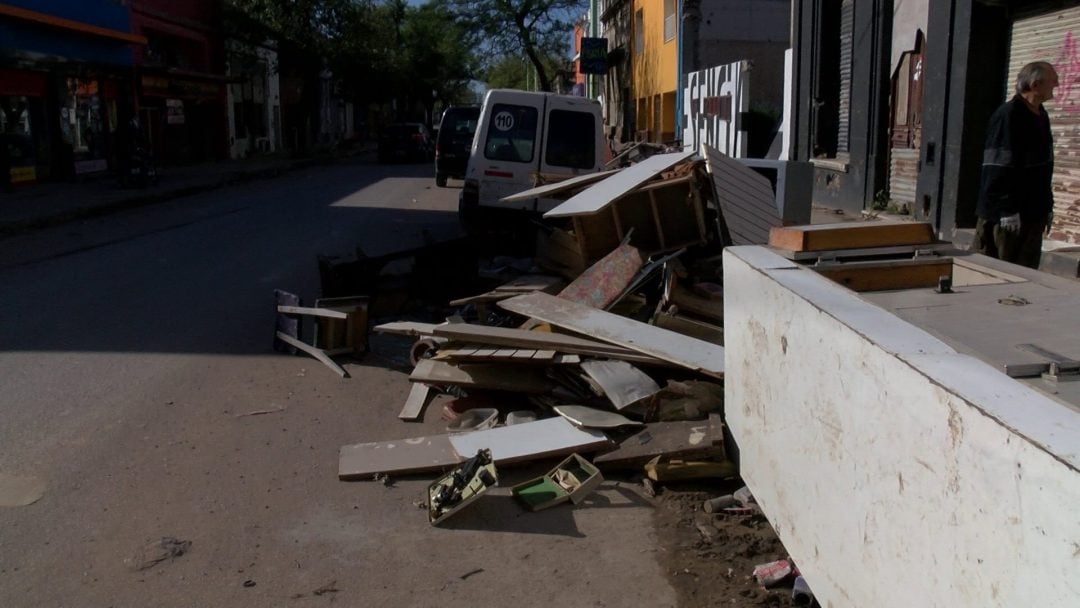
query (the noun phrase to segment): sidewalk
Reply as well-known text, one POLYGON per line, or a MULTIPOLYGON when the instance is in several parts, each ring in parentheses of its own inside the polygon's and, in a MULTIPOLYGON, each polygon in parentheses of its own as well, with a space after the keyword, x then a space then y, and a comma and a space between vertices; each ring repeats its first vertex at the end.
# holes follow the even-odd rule
POLYGON ((300 158, 269 157, 211 162, 195 165, 168 168, 161 171, 159 183, 151 188, 121 188, 114 175, 103 175, 80 182, 44 183, 17 189, 11 193, 0 193, 0 237, 8 236, 84 218, 102 215, 206 191, 249 180, 266 178, 306 167, 329 164, 350 156, 362 155, 368 151, 364 146, 343 152, 329 153, 300 158))

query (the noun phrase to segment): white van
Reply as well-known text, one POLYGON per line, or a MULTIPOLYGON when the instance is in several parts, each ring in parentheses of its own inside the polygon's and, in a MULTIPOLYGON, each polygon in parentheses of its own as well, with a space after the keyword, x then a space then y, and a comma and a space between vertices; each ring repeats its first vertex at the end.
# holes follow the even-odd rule
POLYGON ((535 199, 507 204, 498 202, 502 198, 533 187, 535 174, 572 176, 599 171, 606 160, 600 103, 587 98, 516 90, 497 89, 487 92, 483 103, 465 175, 465 182, 459 203, 459 215, 471 219, 497 208, 541 212, 549 210, 559 203, 553 199, 535 199))

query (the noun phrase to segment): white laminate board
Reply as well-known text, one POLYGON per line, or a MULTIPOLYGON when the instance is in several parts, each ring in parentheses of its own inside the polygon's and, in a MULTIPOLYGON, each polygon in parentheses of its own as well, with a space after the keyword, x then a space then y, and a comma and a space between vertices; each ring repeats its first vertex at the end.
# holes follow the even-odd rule
POLYGON ((635 421, 617 413, 584 406, 572 405, 558 405, 553 407, 554 411, 564 418, 581 427, 588 428, 615 428, 623 426, 633 426, 644 425, 643 422, 635 421))
POLYGON ((594 450, 611 446, 610 442, 603 432, 579 428, 562 417, 541 420, 492 429, 452 435, 449 439, 454 451, 464 458, 472 457, 480 449, 489 448, 496 463, 502 464, 572 452, 594 450))
POLYGON ((547 184, 501 198, 499 202, 504 203, 514 202, 542 197, 549 197, 554 194, 580 186, 587 185, 608 178, 615 170, 607 170, 578 176, 551 184, 547 184))
POLYGON ((498 304, 501 308, 618 345, 716 377, 722 378, 724 374, 724 348, 717 345, 576 303, 543 293, 532 293, 504 300, 498 304))
POLYGON ((545 218, 595 214, 622 196, 630 192, 672 166, 693 156, 696 152, 692 151, 654 155, 643 161, 617 172, 604 180, 581 192, 544 214, 545 218))
POLYGON ((659 385, 650 377, 626 361, 610 360, 590 360, 582 363, 581 368, 598 384, 617 410, 622 410, 660 391, 659 385))

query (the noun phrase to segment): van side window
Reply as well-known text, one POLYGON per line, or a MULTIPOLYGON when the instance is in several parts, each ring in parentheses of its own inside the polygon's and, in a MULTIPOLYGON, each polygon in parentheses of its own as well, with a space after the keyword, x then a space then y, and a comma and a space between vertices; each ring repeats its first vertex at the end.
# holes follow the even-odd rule
POLYGON ((537 121, 537 110, 532 107, 509 104, 493 104, 484 150, 484 155, 487 159, 514 162, 532 162, 537 121))
POLYGON ((595 131, 594 117, 591 113, 563 110, 552 110, 550 114, 545 163, 548 165, 584 169, 592 168, 595 163, 595 138, 591 136, 595 131))

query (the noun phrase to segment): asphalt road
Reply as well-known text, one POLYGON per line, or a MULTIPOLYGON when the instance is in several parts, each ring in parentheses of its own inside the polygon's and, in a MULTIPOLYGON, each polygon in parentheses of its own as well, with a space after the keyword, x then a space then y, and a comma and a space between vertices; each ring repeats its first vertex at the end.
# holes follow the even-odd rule
POLYGON ((305 171, 0 241, 0 501, 40 490, 42 498, 26 506, 0 506, 0 606, 304 606, 334 603, 345 606, 674 606, 677 593, 666 575, 648 501, 626 483, 608 482, 585 504, 526 514, 501 487, 443 528, 431 528, 417 505, 430 478, 399 479, 390 488, 378 482, 339 482, 336 477, 340 445, 437 433, 445 424, 431 411, 424 423, 406 424, 395 418, 409 390, 401 340, 378 339, 367 357, 344 365, 353 377, 342 380, 313 359, 276 354, 270 348, 274 319, 272 290, 281 287, 312 301, 319 291, 316 254, 349 254, 358 244, 371 256, 420 245, 422 229, 440 240, 457 234, 456 187, 436 189, 428 166, 381 166, 357 161, 305 171), (163 536, 191 542, 184 554, 150 565, 163 536))

